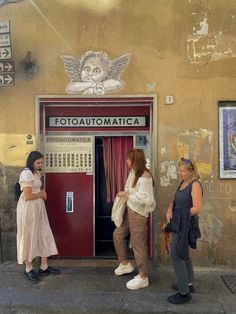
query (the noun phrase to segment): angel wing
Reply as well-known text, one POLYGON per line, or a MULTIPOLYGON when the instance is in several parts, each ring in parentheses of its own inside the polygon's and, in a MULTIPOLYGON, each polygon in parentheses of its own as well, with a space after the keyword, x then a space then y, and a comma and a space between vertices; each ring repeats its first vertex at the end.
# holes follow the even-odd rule
POLYGON ((112 68, 111 73, 111 77, 116 78, 118 79, 121 75, 122 73, 128 65, 131 55, 132 54, 125 54, 115 59, 111 60, 111 66, 112 68))
POLYGON ((61 58, 63 59, 64 63, 65 71, 72 82, 76 82, 81 81, 80 75, 81 69, 81 60, 72 56, 66 55, 62 55, 61 58))

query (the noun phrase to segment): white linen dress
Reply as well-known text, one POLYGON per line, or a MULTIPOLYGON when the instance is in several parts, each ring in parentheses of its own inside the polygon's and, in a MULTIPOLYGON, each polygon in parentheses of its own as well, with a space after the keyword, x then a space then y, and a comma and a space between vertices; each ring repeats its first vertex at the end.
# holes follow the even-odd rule
MULTIPOLYGON (((41 198, 25 201, 24 192, 22 192, 17 205, 17 260, 20 265, 26 260, 30 262, 36 257, 47 257, 53 255, 58 254, 57 248, 55 242, 49 223, 45 206, 44 200, 41 198)), ((24 187, 32 187, 32 193, 39 193, 42 183, 40 179, 40 175, 38 172, 34 174, 28 169, 24 169, 20 175, 19 181, 22 191, 24 187)))

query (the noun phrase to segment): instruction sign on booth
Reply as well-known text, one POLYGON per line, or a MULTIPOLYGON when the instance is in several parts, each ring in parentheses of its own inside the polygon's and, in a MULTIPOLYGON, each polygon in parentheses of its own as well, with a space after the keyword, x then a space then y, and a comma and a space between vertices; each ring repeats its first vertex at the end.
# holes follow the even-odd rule
POLYGON ((92 172, 92 136, 73 136, 67 135, 65 136, 45 136, 45 171, 48 172, 64 173, 67 172, 92 172))

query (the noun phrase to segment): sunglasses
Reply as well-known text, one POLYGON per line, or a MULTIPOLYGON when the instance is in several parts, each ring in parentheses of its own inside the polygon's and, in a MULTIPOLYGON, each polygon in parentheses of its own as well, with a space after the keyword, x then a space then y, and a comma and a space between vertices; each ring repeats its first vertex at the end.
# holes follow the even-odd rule
POLYGON ((190 164, 190 165, 192 168, 193 170, 194 168, 192 161, 189 159, 181 158, 182 159, 180 160, 186 164, 190 164))

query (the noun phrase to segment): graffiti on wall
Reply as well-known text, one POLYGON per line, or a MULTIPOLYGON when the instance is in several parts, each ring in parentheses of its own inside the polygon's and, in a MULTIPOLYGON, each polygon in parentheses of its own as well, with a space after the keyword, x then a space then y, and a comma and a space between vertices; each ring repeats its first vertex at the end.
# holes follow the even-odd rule
POLYGON ((87 51, 80 59, 72 56, 66 55, 61 56, 64 62, 65 70, 71 82, 67 85, 66 89, 67 93, 72 94, 95 95, 102 95, 119 90, 124 87, 125 83, 120 79, 121 75, 128 65, 131 56, 130 54, 126 54, 112 60, 102 51, 87 51))
MULTIPOLYGON (((220 30, 218 31, 213 31, 209 32, 209 26, 208 17, 207 13, 201 12, 200 16, 194 12, 192 16, 197 16, 197 21, 193 27, 193 31, 191 35, 187 38, 187 47, 188 59, 190 64, 204 64, 209 62, 214 61, 236 57, 236 39, 232 36, 220 30)), ((227 17, 232 20, 236 17, 232 14, 232 15, 227 17)))

